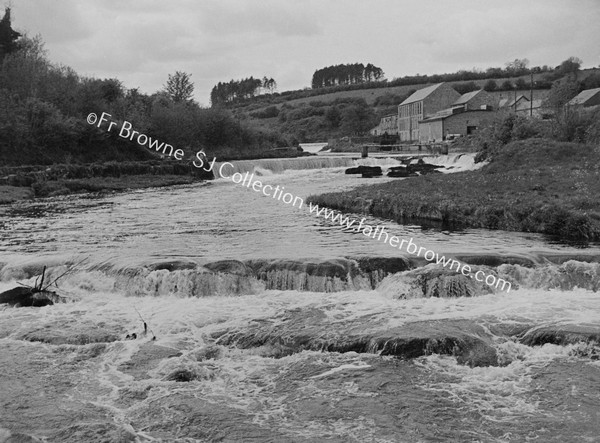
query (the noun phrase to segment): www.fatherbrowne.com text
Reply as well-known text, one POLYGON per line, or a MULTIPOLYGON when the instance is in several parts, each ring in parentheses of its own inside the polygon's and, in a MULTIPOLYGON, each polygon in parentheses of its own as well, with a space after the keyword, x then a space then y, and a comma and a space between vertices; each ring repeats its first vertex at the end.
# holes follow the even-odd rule
MULTIPOLYGON (((339 222, 340 227, 353 230, 373 239, 381 241, 384 234, 383 242, 401 251, 406 244, 405 250, 410 254, 425 258, 427 260, 451 269, 455 266, 457 272, 481 282, 491 287, 505 289, 508 293, 511 288, 511 283, 492 275, 486 275, 483 271, 479 270, 472 275, 472 270, 470 266, 453 259, 449 259, 414 243, 412 237, 408 240, 392 235, 385 231, 385 227, 379 225, 375 227, 364 223, 367 218, 362 218, 357 226, 355 220, 327 208, 322 208, 309 202, 309 212, 318 217, 322 217, 334 223, 339 222)), ((215 169, 216 157, 211 161, 209 169, 203 168, 206 162, 209 166, 205 153, 201 150, 196 153, 193 163, 194 167, 203 169, 208 172, 212 171, 215 176, 229 179, 235 183, 252 189, 256 192, 260 192, 266 196, 302 209, 305 200, 288 192, 284 193, 285 187, 265 185, 260 180, 254 180, 254 174, 235 172, 231 175, 227 175, 226 167, 230 166, 234 171, 235 167, 232 163, 226 162, 220 164, 217 176, 215 169)), ((133 129, 131 122, 123 121, 119 129, 119 136, 131 141, 136 140, 139 145, 148 147, 178 160, 184 160, 185 152, 181 149, 175 149, 173 146, 152 138, 133 129)), ((108 119, 111 115, 103 112, 100 118, 94 113, 90 113, 87 118, 87 122, 100 128, 104 122, 108 123, 108 132, 112 130, 113 126, 119 126, 117 122, 108 119)))
MULTIPOLYGON (((454 259, 448 259, 431 250, 421 247, 414 243, 413 238, 406 240, 386 232, 385 227, 379 225, 375 227, 364 223, 367 218, 362 218, 359 222, 338 212, 309 203, 309 213, 321 217, 334 223, 338 222, 340 227, 356 232, 385 243, 400 250, 404 250, 408 253, 443 266, 467 276, 494 288, 509 291, 512 287, 511 283, 507 281, 490 274, 486 275, 483 271, 479 270, 474 273, 470 265, 462 263, 454 259)), ((267 196, 299 208, 303 208, 304 200, 288 192, 284 193, 284 187, 265 185, 259 180, 254 179, 254 174, 247 172, 243 174, 238 172, 228 175, 235 168, 232 163, 224 162, 219 166, 218 176, 232 181, 245 187, 250 188, 267 196)), ((209 170, 214 170, 215 162, 214 159, 209 170)), ((214 171, 216 177, 218 172, 214 171)))
POLYGON ((509 292, 511 288, 511 283, 495 276, 490 274, 486 275, 483 271, 479 270, 473 274, 471 266, 460 262, 454 259, 448 259, 431 250, 421 247, 414 243, 412 237, 408 240, 392 235, 385 231, 385 227, 379 225, 374 228, 370 225, 363 223, 367 218, 362 218, 356 227, 355 224, 357 221, 327 208, 321 208, 317 205, 313 205, 309 202, 309 212, 319 217, 322 217, 334 223, 339 222, 341 228, 353 229, 356 232, 362 232, 363 235, 381 241, 401 250, 405 247, 406 252, 410 254, 425 258, 425 260, 447 267, 451 270, 455 267, 457 272, 481 282, 491 287, 500 288, 509 292))

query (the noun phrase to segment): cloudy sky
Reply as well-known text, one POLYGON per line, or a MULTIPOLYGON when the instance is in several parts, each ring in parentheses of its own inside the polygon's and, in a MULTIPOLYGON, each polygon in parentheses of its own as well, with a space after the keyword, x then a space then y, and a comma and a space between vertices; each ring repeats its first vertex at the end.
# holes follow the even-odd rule
POLYGON ((516 58, 528 58, 532 65, 556 65, 572 55, 582 58, 584 67, 600 66, 600 0, 419 0, 126 0, 17 0, 12 2, 13 27, 30 35, 41 34, 52 61, 71 66, 81 74, 103 78, 118 77, 127 88, 140 87, 143 92, 152 93, 162 88, 169 74, 178 70, 192 73, 197 101, 208 106, 210 91, 217 82, 246 77, 273 77, 277 82, 279 91, 309 87, 314 70, 334 64, 358 62, 371 63, 382 68, 388 79, 412 74, 441 73, 465 69, 499 66, 516 58))

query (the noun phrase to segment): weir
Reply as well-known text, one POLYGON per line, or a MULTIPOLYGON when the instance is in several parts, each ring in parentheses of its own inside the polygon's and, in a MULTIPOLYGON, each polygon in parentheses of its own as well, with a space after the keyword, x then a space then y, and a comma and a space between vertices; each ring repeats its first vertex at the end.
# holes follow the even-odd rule
MULTIPOLYGON (((408 157, 413 158, 417 156, 399 156, 358 158, 359 152, 356 157, 344 156, 334 156, 330 157, 320 156, 303 157, 295 158, 243 160, 226 162, 215 162, 213 170, 216 178, 222 178, 237 173, 253 172, 261 175, 280 174, 287 170, 304 170, 362 166, 373 166, 390 167, 400 165, 408 157), (219 172, 222 164, 226 164, 223 168, 223 176, 219 172)), ((428 163, 444 166, 451 172, 456 172, 460 170, 469 170, 481 168, 485 163, 474 164, 474 154, 428 155, 420 156, 428 163)))
MULTIPOLYGON (((375 290, 392 298, 471 297, 502 291, 502 288, 493 288, 443 267, 433 265, 422 267, 411 258, 362 257, 357 259, 343 258, 323 260, 291 260, 255 259, 242 261, 226 260, 206 263, 202 265, 189 261, 163 262, 145 266, 120 268, 104 262, 81 270, 66 278, 73 283, 96 281, 104 287, 106 276, 114 289, 131 296, 158 296, 197 297, 259 294, 267 290, 320 292, 325 293, 345 291, 375 290)), ((532 267, 530 263, 517 263, 510 257, 505 260, 488 260, 482 255, 477 261, 492 265, 472 265, 473 269, 479 269, 511 282, 514 290, 526 288, 572 290, 576 288, 596 291, 600 290, 600 263, 581 261, 570 259, 560 264, 549 263, 532 267)), ((3 269, 0 273, 0 281, 16 275, 27 276, 24 269, 3 269)), ((59 272, 60 267, 51 272, 59 272)))
POLYGON ((225 163, 229 163, 233 165, 233 170, 230 165, 226 165, 223 169, 223 174, 229 176, 236 173, 254 172, 258 170, 269 171, 276 174, 281 173, 286 170, 303 170, 328 168, 345 167, 354 165, 354 160, 350 157, 321 157, 313 156, 311 157, 306 157, 283 159, 269 159, 243 160, 227 162, 215 162, 214 171, 215 177, 222 178, 219 172, 221 166, 225 163))

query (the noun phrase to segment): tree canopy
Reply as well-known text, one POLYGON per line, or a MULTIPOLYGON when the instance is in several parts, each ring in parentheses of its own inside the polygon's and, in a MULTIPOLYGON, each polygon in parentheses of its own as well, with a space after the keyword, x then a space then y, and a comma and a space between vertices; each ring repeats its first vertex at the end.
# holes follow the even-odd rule
POLYGON ((164 89, 167 92, 174 102, 184 102, 189 101, 192 99, 194 88, 194 84, 190 81, 191 74, 179 71, 176 71, 174 75, 169 74, 167 82, 164 89))
POLYGON ((312 89, 342 85, 358 84, 367 82, 380 81, 385 77, 382 69, 370 63, 365 66, 361 63, 356 63, 352 64, 342 64, 331 66, 316 70, 312 79, 312 89))
MULTIPOLYGON (((180 148, 189 156, 201 149, 219 156, 233 158, 261 153, 270 148, 290 145, 280 134, 267 131, 260 132, 243 124, 227 110, 202 108, 192 100, 193 84, 188 73, 178 72, 169 76, 164 89, 148 96, 136 88, 128 89, 116 78, 104 79, 80 76, 71 68, 53 63, 48 58, 41 37, 30 38, 22 35, 15 43, 16 47, 4 56, 0 63, 0 155, 3 165, 40 164, 136 160, 152 158, 150 151, 129 140, 118 135, 118 129, 107 133, 106 126, 98 127, 85 121, 89 114, 109 114, 111 120, 120 125, 127 120, 137 132, 180 148)), ((267 84, 274 89, 274 81, 267 84)))
POLYGON ((274 92, 277 86, 276 81, 272 78, 263 77, 263 79, 255 78, 253 76, 240 80, 231 80, 228 82, 220 82, 211 90, 211 102, 213 106, 230 103, 241 100, 251 98, 259 94, 263 91, 270 93, 274 92))
POLYGON ((21 34, 12 29, 11 20, 11 11, 9 7, 6 7, 4 16, 0 21, 0 62, 4 59, 5 55, 9 54, 13 52, 17 49, 17 41, 21 36, 21 34))

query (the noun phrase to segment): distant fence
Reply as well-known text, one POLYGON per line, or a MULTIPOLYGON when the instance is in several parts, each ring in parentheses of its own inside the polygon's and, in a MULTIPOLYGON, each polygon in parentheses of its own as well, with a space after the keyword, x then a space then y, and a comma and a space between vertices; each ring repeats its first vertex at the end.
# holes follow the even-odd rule
POLYGON ((396 144, 390 145, 368 144, 364 144, 363 147, 372 152, 428 152, 436 154, 448 154, 448 144, 444 143, 425 143, 421 144, 396 144))

